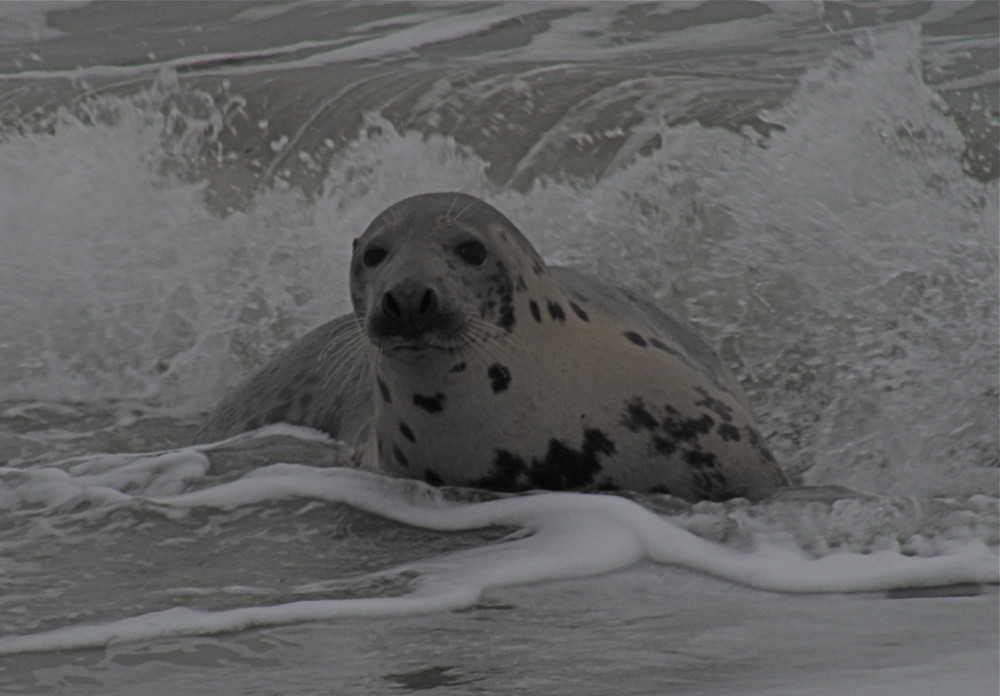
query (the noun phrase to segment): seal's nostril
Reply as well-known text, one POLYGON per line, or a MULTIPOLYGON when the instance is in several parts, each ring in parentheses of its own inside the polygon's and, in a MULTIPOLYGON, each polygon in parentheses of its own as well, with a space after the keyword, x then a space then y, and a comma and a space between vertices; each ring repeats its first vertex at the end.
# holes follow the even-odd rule
POLYGON ((432 314, 437 306, 437 299, 436 295, 432 289, 428 288, 422 298, 419 310, 420 314, 423 315, 432 314))
POLYGON ((447 315, 443 313, 440 297, 437 291, 426 284, 410 280, 399 283, 381 294, 380 311, 375 315, 379 333, 386 336, 403 336, 416 337, 442 328, 449 320, 447 315))
POLYGON ((401 316, 401 310, 399 305, 393 296, 391 292, 385 292, 383 296, 383 309, 388 312, 397 317, 401 316))

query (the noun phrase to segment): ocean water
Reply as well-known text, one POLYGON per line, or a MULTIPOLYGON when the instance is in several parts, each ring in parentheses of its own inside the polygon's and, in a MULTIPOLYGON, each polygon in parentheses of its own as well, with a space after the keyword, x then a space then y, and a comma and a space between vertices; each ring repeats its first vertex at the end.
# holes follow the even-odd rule
POLYGON ((1000 143, 996 2, 338 3, 0 3, 0 519, 0 692, 15 694, 844 694, 997 694, 1000 521, 998 266, 1000 143), (230 384, 309 329, 349 309, 346 275, 351 240, 386 206, 410 194, 457 189, 487 199, 513 220, 551 262, 577 264, 666 303, 704 331, 741 378, 774 452, 803 487, 768 501, 688 504, 664 496, 494 495, 426 486, 350 470, 343 446, 303 429, 278 426, 221 444, 188 447, 201 419, 230 384))

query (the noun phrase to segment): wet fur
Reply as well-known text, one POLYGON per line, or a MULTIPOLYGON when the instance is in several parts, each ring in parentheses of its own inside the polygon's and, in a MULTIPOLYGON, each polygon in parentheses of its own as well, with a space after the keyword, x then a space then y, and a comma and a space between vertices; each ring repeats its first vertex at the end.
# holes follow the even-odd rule
POLYGON ((307 334, 226 397, 197 437, 209 442, 277 421, 314 427, 348 443, 390 473, 446 484, 514 491, 533 489, 613 490, 620 488, 668 492, 691 500, 762 496, 787 482, 759 433, 739 385, 712 349, 683 321, 647 299, 568 268, 546 267, 531 245, 509 221, 486 204, 462 194, 431 194, 402 201, 377 217, 358 241, 351 272, 354 311, 307 334), (397 351, 372 326, 384 288, 406 273, 430 279, 448 307, 447 329, 428 338, 439 347, 424 351, 397 351), (475 232, 491 243, 490 265, 480 272, 450 262, 447 248, 433 246, 458 228, 475 232), (370 270, 358 258, 373 239, 401 256, 370 270))

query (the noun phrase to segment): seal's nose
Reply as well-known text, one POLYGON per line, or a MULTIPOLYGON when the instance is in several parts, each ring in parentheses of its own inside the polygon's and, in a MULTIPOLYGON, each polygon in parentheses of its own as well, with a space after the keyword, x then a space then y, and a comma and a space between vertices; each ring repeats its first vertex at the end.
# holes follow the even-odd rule
POLYGON ((423 283, 411 280, 402 282, 383 293, 381 300, 381 315, 379 325, 379 333, 384 336, 417 337, 441 325, 442 313, 437 292, 431 287, 423 283))

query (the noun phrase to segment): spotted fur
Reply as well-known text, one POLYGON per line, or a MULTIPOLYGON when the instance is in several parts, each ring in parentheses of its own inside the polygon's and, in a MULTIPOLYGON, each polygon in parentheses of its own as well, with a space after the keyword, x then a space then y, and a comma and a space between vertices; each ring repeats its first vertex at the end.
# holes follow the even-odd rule
POLYGON ((533 318, 537 323, 541 323, 542 319, 540 309, 538 303, 534 300, 530 300, 529 305, 530 311, 533 318))
MULTIPOLYGON (((504 491, 514 492, 533 489, 568 490, 593 487, 602 468, 599 460, 601 455, 609 455, 615 453, 615 444, 599 429, 584 428, 582 444, 577 448, 572 448, 562 441, 554 438, 549 440, 548 449, 542 457, 532 458, 529 462, 507 450, 496 449, 491 471, 484 477, 472 482, 474 486, 504 491)), ((609 490, 610 480, 605 480, 603 490, 609 490)))
POLYGON ((566 319, 565 312, 559 303, 548 301, 547 305, 548 313, 552 319, 560 323, 564 323, 566 319))
POLYGON ((585 322, 589 322, 589 315, 577 303, 570 301, 569 305, 571 309, 577 316, 581 320, 585 322))
POLYGON ((494 363, 487 371, 487 375, 490 381, 490 385, 493 393, 496 394, 506 391, 511 381, 511 375, 508 368, 498 363, 494 363))
POLYGON ((432 485, 476 486, 514 492, 537 488, 586 491, 643 490, 695 500, 721 500, 737 496, 761 497, 787 481, 762 438, 738 384, 714 352, 687 324, 643 297, 567 269, 549 268, 512 222, 483 202, 462 194, 431 194, 404 200, 380 214, 356 242, 350 270, 350 294, 355 312, 317 329, 281 355, 220 404, 201 437, 219 437, 280 420, 318 428, 357 447, 360 461, 392 474, 422 479, 432 485))
POLYGON ((637 346, 645 348, 648 345, 647 342, 641 335, 634 331, 627 331, 622 334, 631 343, 637 346))
POLYGON ((387 403, 392 403, 391 394, 386 384, 382 380, 381 378, 376 378, 377 383, 379 388, 382 399, 387 403))
POLYGON ((431 396, 419 394, 413 394, 413 404, 429 413, 434 414, 444 411, 444 401, 447 399, 443 393, 438 392, 431 396))
POLYGON ((400 422, 399 427, 400 432, 405 438, 411 442, 416 442, 416 438, 411 428, 404 422, 400 422))
POLYGON ((683 354, 666 344, 658 338, 654 337, 650 339, 650 344, 655 348, 671 355, 679 357, 683 354))

